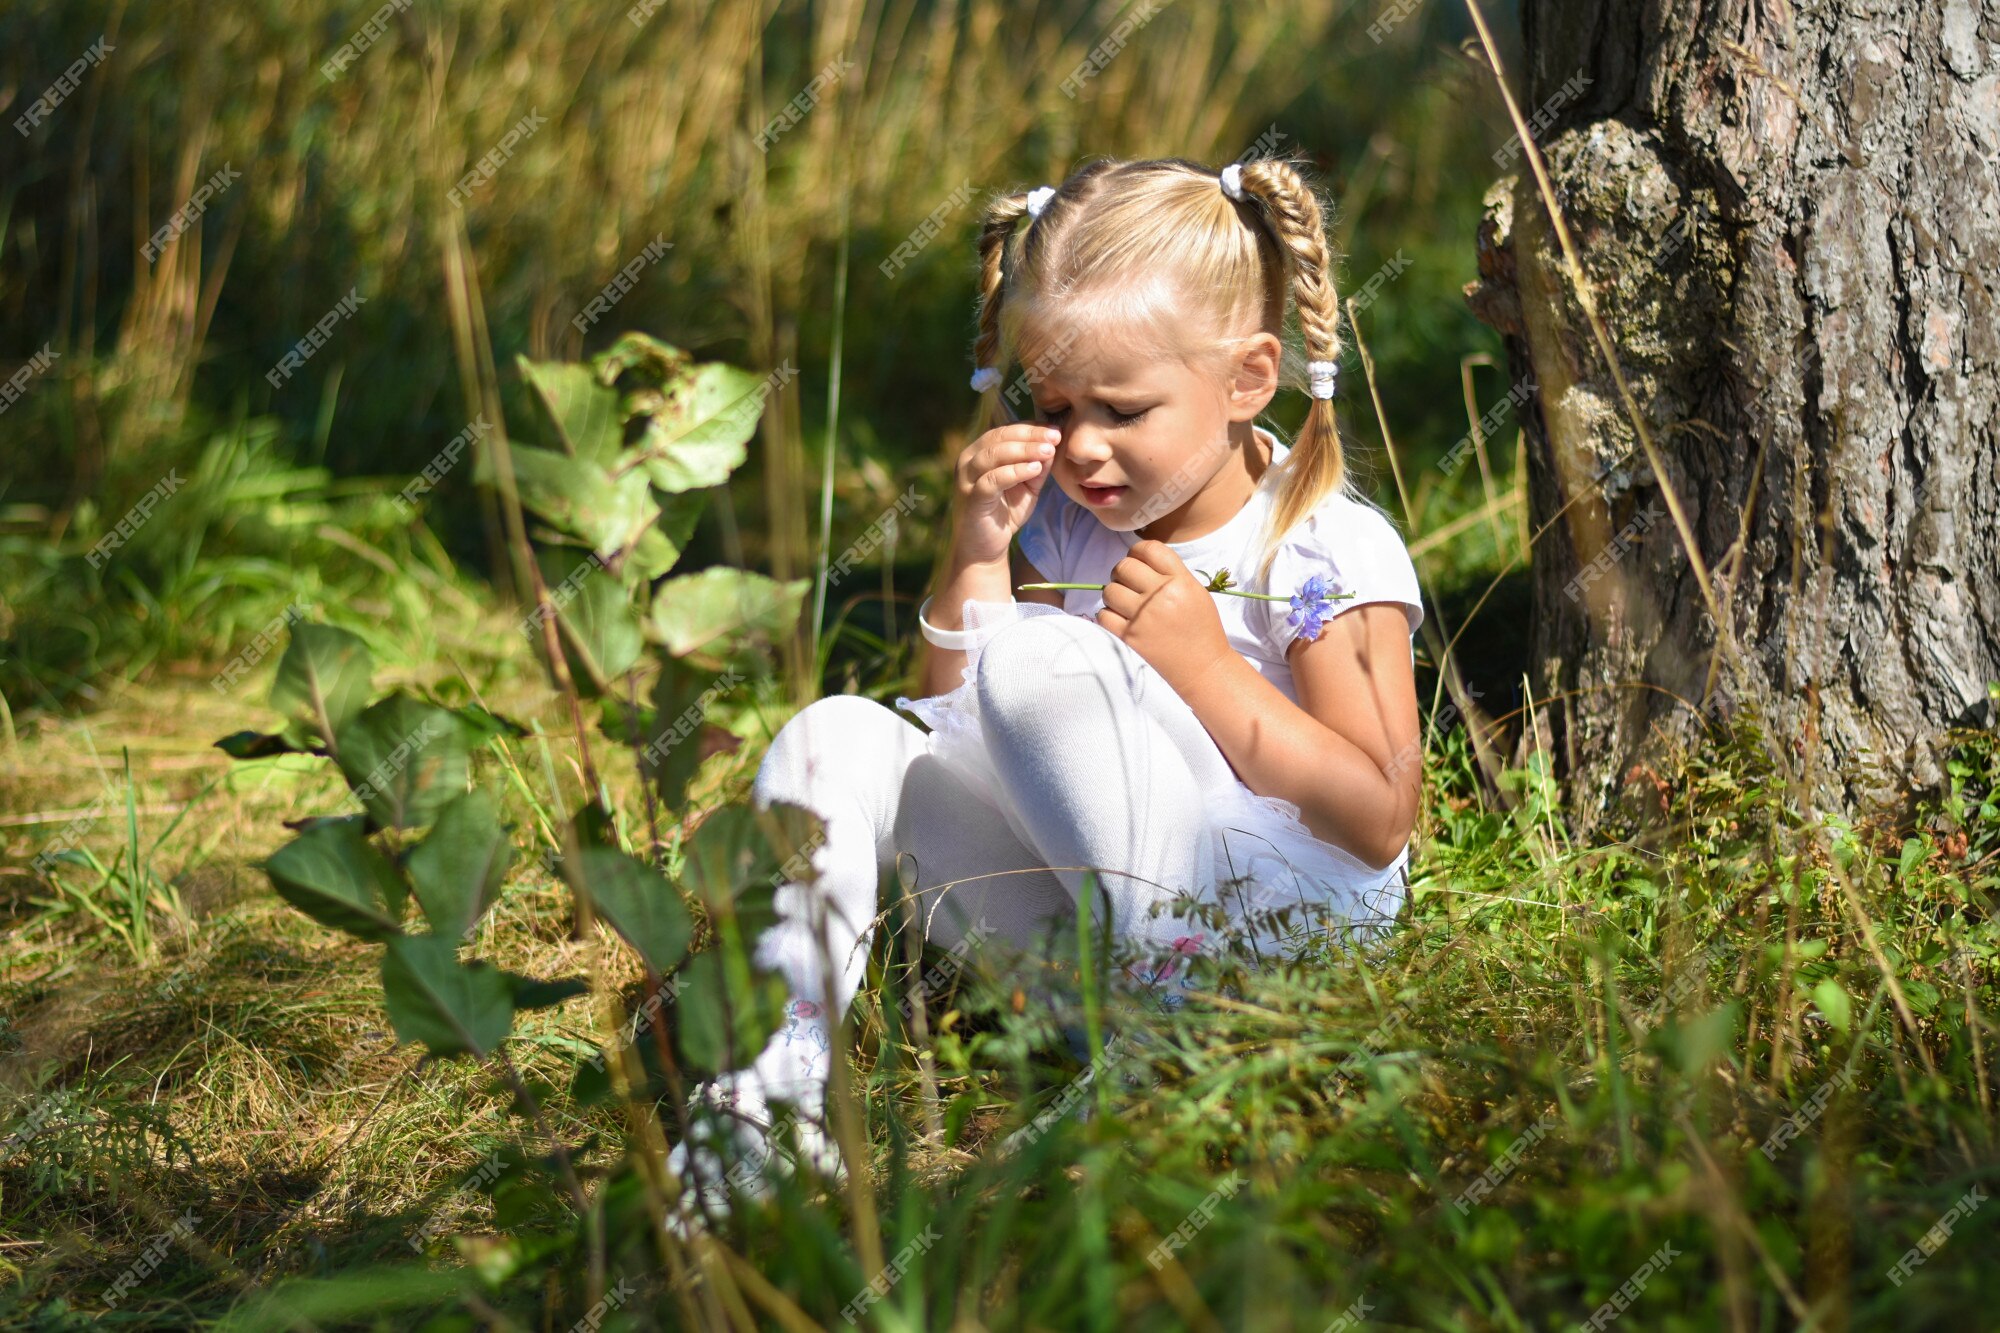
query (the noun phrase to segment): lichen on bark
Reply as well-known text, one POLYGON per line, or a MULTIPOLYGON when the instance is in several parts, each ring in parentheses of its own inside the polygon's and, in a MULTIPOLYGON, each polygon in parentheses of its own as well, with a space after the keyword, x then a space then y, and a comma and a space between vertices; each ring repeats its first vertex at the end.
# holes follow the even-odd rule
POLYGON ((1533 176, 1525 168, 1489 192, 1469 302, 1505 339, 1516 376, 1539 386, 1527 431, 1535 606, 1533 678, 1542 725, 1582 815, 1616 801, 1631 767, 1746 709, 1828 800, 1899 800, 1938 778, 1938 736, 1946 726, 1992 722, 1986 682, 2000 678, 2000 338, 1994 315, 2000 260, 2000 18, 1979 20, 1960 3, 1833 4, 1779 15, 1725 0, 1526 0, 1527 106, 1539 106, 1581 71, 1590 89, 1537 141, 1580 260, 1666 474, 1654 477, 1586 320, 1533 176), (1662 486, 1678 495, 1740 656, 1718 655, 1718 632, 1680 534, 1663 516, 1662 486))

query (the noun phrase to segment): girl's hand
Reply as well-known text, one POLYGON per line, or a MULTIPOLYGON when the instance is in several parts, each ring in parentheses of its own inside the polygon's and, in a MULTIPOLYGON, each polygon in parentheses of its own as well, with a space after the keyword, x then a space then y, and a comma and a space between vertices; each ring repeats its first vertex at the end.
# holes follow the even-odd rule
POLYGON ((955 466, 956 506, 953 543, 962 564, 1004 564, 1012 538, 1028 518, 1049 475, 1061 433, 1051 428, 1030 423, 1009 423, 982 434, 962 451, 955 466))
POLYGON ((1196 680, 1220 658, 1234 651, 1228 644, 1213 595, 1164 541, 1141 540, 1114 566, 1103 590, 1105 606, 1094 619, 1129 645, 1177 690, 1196 680))

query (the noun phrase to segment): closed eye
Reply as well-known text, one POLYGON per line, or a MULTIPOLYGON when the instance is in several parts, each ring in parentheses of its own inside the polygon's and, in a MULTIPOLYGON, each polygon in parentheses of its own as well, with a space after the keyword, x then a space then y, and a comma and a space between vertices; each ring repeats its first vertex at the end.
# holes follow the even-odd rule
MULTIPOLYGON (((1153 408, 1142 408, 1135 412, 1127 413, 1106 405, 1113 425, 1121 427, 1131 425, 1146 416, 1153 408)), ((1042 422, 1052 422, 1068 414, 1069 408, 1053 409, 1037 407, 1036 414, 1042 422)))

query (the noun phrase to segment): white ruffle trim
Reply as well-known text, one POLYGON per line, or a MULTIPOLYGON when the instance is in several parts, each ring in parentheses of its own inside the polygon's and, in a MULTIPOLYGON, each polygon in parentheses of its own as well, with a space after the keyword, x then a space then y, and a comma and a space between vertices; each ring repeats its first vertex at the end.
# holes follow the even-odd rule
MULTIPOLYGON (((1308 831, 1292 801, 1256 794, 1239 779, 1212 794, 1208 810, 1215 859, 1212 883, 1200 887, 1204 902, 1219 897, 1233 930, 1261 954, 1328 932, 1348 941, 1374 937, 1391 926, 1405 898, 1407 852, 1380 871, 1308 831)), ((898 696, 896 706, 929 726, 928 753, 954 769, 987 804, 1001 813, 1022 843, 1033 846, 1023 816, 1006 797, 983 740, 975 682, 979 655, 985 644, 1011 624, 1038 615, 1068 615, 1063 609, 1039 603, 1000 603, 971 600, 964 606, 964 627, 972 636, 961 684, 945 694, 920 699, 898 696)))

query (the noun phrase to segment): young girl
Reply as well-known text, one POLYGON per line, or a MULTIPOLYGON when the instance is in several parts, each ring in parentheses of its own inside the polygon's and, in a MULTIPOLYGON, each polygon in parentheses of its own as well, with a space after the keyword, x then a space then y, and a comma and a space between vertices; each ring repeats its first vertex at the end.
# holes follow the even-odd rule
MULTIPOLYGON (((921 697, 896 700, 932 730, 856 695, 818 700, 777 734, 754 782, 754 802, 791 801, 819 813, 827 834, 809 883, 784 885, 757 961, 783 973, 794 997, 785 1024, 754 1064, 704 1089, 705 1100, 734 1107, 740 1148, 757 1157, 777 1099, 797 1107, 803 1139, 826 1167, 838 1158, 817 1130, 832 1053, 829 1034, 861 983, 883 872, 896 866, 931 940, 957 948, 1001 937, 1026 944, 1080 910, 1086 870, 1096 871, 1095 918, 1129 948, 1169 965, 1138 970, 1143 983, 1170 978, 1174 957, 1219 945, 1187 900, 1222 906, 1235 933, 1267 956, 1298 917, 1379 928, 1399 909, 1421 773, 1411 637, 1422 616, 1415 570, 1391 523, 1347 488, 1332 406, 1338 309, 1320 203, 1292 163, 1259 159, 1213 171, 1182 159, 1092 162, 1061 184, 992 201, 979 238, 983 291, 976 351, 983 431, 957 458, 949 565, 918 617, 931 651, 921 697), (1293 447, 1254 423, 1285 379, 1287 297, 1303 337, 1310 411, 1293 447), (1209 590, 1224 569, 1233 584, 1276 601, 1209 590), (1033 423, 1002 408, 1031 394, 1033 423), (1003 394, 1002 370, 1012 363, 1027 369, 1003 394)), ((720 1199, 718 1160, 699 1154, 703 1196, 720 1199)))

